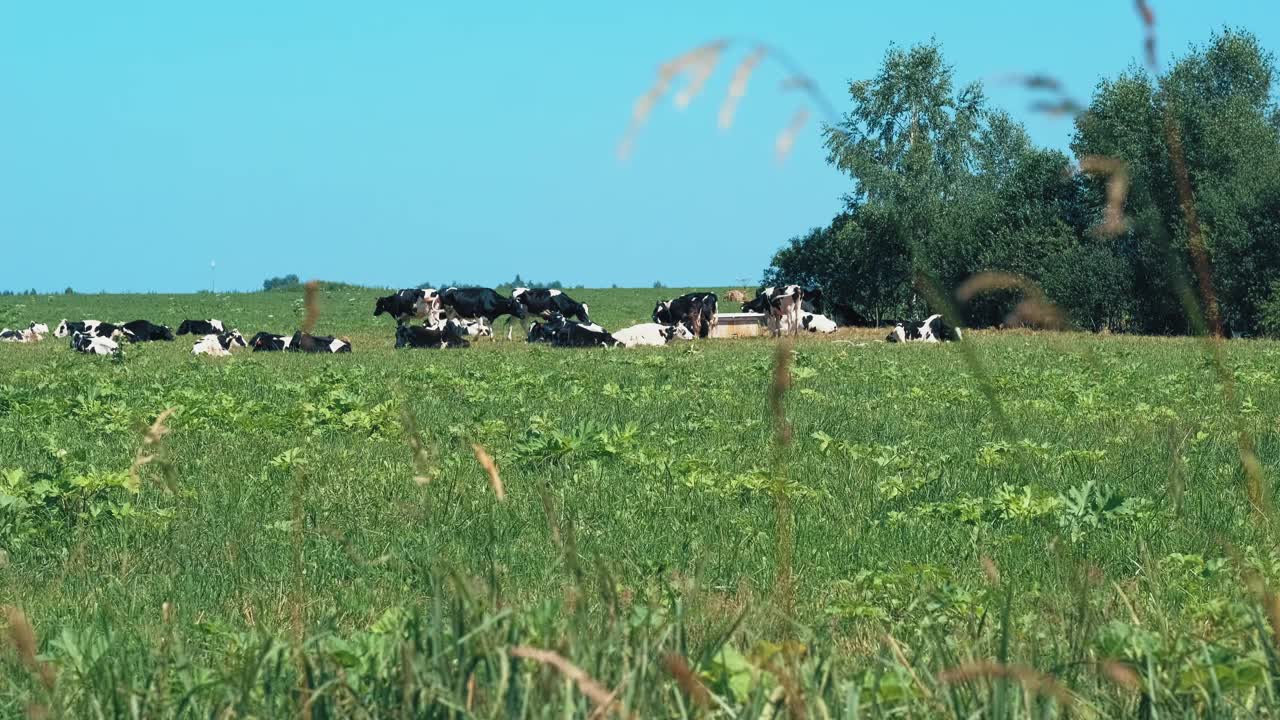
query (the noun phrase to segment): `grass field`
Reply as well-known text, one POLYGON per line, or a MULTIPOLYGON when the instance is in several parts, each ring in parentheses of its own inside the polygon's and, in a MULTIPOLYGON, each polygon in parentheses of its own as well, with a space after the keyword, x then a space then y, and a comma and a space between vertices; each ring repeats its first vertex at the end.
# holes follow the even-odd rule
MULTIPOLYGON (((1280 673, 1266 588, 1280 579, 1280 558, 1268 497, 1280 446, 1280 344, 1246 341, 1226 345, 1239 406, 1230 408, 1200 340, 967 332, 965 346, 886 345, 881 330, 799 340, 783 405, 795 442, 778 445, 768 401, 776 357, 772 340, 722 340, 628 351, 560 350, 498 340, 455 351, 394 351, 392 321, 370 316, 376 291, 341 288, 321 292, 317 332, 350 337, 353 355, 239 354, 226 359, 192 358, 189 342, 125 346, 123 361, 75 355, 62 340, 0 347, 0 599, 31 621, 9 611, 10 643, 0 653, 0 715, 199 717, 559 717, 614 713, 636 717, 877 716, 1273 716, 1280 673), (1240 431, 1254 440, 1267 484, 1251 498, 1238 449, 1240 431), (500 502, 471 445, 495 459, 506 497, 500 502), (164 436, 146 430, 169 407, 164 436)), ((220 318, 244 332, 292 332, 303 315, 300 293, 3 297, 0 325, 38 321, 220 318)), ((606 328, 647 320, 654 299, 680 290, 574 290, 606 328)))

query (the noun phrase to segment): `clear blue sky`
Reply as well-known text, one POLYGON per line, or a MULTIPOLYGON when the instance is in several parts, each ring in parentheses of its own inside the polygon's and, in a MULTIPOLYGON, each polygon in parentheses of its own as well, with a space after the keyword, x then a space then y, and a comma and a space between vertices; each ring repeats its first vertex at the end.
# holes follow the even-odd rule
MULTIPOLYGON (((495 283, 513 276, 600 285, 720 285, 757 277, 778 244, 835 214, 850 183, 826 165, 812 121, 783 165, 774 161, 773 141, 802 99, 779 91, 782 71, 766 64, 754 77, 731 132, 717 131, 715 117, 733 65, 750 47, 737 45, 692 107, 680 113, 667 101, 656 109, 627 164, 614 156, 636 97, 648 87, 659 62, 717 36, 760 38, 787 50, 842 112, 847 106, 846 81, 874 74, 887 46, 939 38, 960 82, 1031 71, 1056 74, 1083 100, 1101 75, 1117 73, 1140 53, 1142 29, 1128 0, 1037 3, 1009 0, 962 3, 873 2, 785 3, 746 0, 620 4, 589 0, 491 3, 283 1, 173 2, 14 0, 0 5, 0 228, 5 288, 183 291, 209 287, 211 259, 216 259, 218 289, 255 289, 266 276, 284 273, 392 287, 453 281, 495 283)), ((1280 49, 1280 5, 1260 0, 1150 0, 1158 16, 1162 58, 1226 24, 1249 28, 1271 49, 1280 49)), ((1065 148, 1071 129, 1066 120, 1031 116, 1026 91, 987 83, 992 100, 1025 121, 1037 142, 1065 148)))

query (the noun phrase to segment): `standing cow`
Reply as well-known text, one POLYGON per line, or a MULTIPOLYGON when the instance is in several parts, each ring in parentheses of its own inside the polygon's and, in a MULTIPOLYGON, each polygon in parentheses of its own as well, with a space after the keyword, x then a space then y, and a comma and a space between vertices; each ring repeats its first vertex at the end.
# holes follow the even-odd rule
POLYGON ((707 338, 717 323, 718 309, 718 297, 712 292, 692 292, 669 301, 658 301, 652 314, 653 322, 665 325, 671 325, 682 323, 693 329, 700 338, 707 338))
POLYGON ((554 313, 558 313, 566 318, 574 318, 583 323, 590 323, 588 304, 577 302, 559 289, 533 288, 514 288, 511 297, 524 306, 528 313, 548 318, 554 313))
POLYGON ((439 308, 439 292, 433 288, 401 289, 393 295, 376 298, 374 317, 385 313, 390 315, 396 320, 397 324, 403 324, 413 318, 428 318, 431 313, 439 308))

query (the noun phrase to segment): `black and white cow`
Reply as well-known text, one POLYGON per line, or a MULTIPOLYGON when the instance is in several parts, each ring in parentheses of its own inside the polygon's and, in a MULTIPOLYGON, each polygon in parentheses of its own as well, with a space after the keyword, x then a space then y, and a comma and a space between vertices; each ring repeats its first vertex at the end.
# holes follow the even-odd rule
POLYGON ((509 297, 504 297, 493 289, 476 287, 456 288, 452 287, 440 292, 439 297, 440 304, 450 318, 479 319, 483 318, 491 324, 498 316, 509 315, 521 320, 527 316, 527 312, 523 304, 509 297))
POLYGON ((167 326, 154 324, 145 320, 135 320, 123 324, 121 327, 124 337, 131 342, 171 341, 175 339, 172 330, 167 326))
POLYGON ((567 322, 554 331, 550 341, 551 345, 555 347, 613 347, 623 345, 610 334, 597 326, 592 326, 571 322, 567 322))
POLYGON ((120 326, 95 320, 71 321, 63 319, 54 331, 55 337, 69 337, 77 333, 102 337, 113 338, 121 333, 120 326))
POLYGON ((570 321, 558 313, 553 312, 545 323, 533 323, 527 334, 527 342, 543 342, 554 343, 556 335, 567 326, 576 326, 590 332, 605 333, 604 328, 594 323, 581 323, 570 321))
POLYGON ((559 289, 533 288, 513 288, 511 297, 524 306, 529 314, 548 318, 555 312, 567 318, 574 318, 583 323, 590 323, 588 304, 577 302, 559 289))
POLYGON ((768 316, 768 325, 772 334, 776 336, 782 334, 784 326, 790 332, 799 332, 805 292, 801 286, 800 285, 771 286, 761 289, 753 300, 743 304, 743 311, 761 313, 768 316))
POLYGON ((28 326, 28 331, 37 335, 41 336, 49 334, 49 328, 46 323, 31 322, 28 326))
POLYGON ((885 339, 889 342, 945 342, 962 340, 962 333, 960 328, 951 325, 944 320, 940 314, 934 314, 922 321, 898 321, 893 329, 885 339))
POLYGON ((226 356, 231 354, 231 350, 235 347, 247 347, 247 343, 241 334, 236 329, 216 335, 205 335, 193 345, 192 355, 226 356))
POLYGON ((79 332, 75 332, 70 337, 70 347, 77 352, 102 356, 118 355, 120 351, 119 346, 115 341, 108 337, 79 332))
POLYGON ((289 350, 294 336, 277 335, 265 332, 259 332, 253 336, 249 341, 249 347, 251 347, 253 352, 269 352, 289 350))
POLYGON ((653 322, 665 325, 671 325, 682 323, 693 329, 700 338, 707 338, 717 323, 718 309, 718 299, 716 294, 707 292, 693 292, 668 301, 658 301, 652 314, 653 322))
POLYGON ((293 351, 315 353, 352 353, 352 347, 349 341, 329 336, 314 336, 297 330, 292 337, 289 346, 285 349, 293 351))
POLYGON ((466 337, 466 333, 462 326, 454 321, 448 321, 439 326, 431 326, 399 325, 396 330, 396 338, 395 345, 397 349, 405 347, 416 348, 468 348, 470 344, 466 337))
POLYGON ((183 321, 180 325, 177 331, 177 335, 182 335, 191 334, 201 336, 212 334, 219 334, 226 331, 221 321, 216 319, 202 320, 192 320, 188 319, 183 321))
POLYGON ((0 331, 0 341, 5 342, 25 343, 32 342, 37 342, 42 338, 39 334, 30 329, 22 330, 17 330, 5 328, 0 331))
POLYGON ((802 311, 814 314, 821 314, 825 312, 825 298, 821 289, 816 287, 810 288, 802 288, 802 311))
MULTIPOLYGON (((804 312, 800 314, 798 330, 817 333, 834 333, 838 326, 834 321, 821 314, 804 312)), ((791 316, 783 316, 779 322, 781 332, 792 332, 791 316)))
POLYGON ((641 323, 612 333, 614 338, 628 348, 644 346, 663 346, 678 340, 692 340, 696 335, 684 324, 665 325, 657 323, 641 323))
POLYGON ((430 288, 399 289, 395 294, 378 298, 375 304, 374 317, 385 313, 390 315, 396 320, 398 324, 402 324, 414 318, 427 318, 431 312, 439 308, 439 294, 437 290, 430 288))

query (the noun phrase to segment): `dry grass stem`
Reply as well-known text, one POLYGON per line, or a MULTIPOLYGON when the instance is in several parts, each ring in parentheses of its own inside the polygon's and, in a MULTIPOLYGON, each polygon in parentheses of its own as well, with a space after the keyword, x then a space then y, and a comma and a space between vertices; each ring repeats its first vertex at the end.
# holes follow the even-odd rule
MULTIPOLYGON (((575 683, 579 690, 599 708, 606 709, 614 705, 617 697, 593 679, 584 671, 555 652, 524 646, 516 646, 509 651, 512 656, 533 661, 550 666, 575 683)), ((621 714, 620 709, 614 708, 617 713, 621 714)))
POLYGON ((1107 200, 1103 223, 1096 229, 1101 235, 1113 237, 1122 234, 1129 228, 1124 212, 1129 185, 1129 177, 1127 164, 1116 158, 1093 155, 1082 157, 1080 164, 1080 171, 1091 174, 1107 176, 1107 200))
POLYGON ((738 105, 746 93, 750 77, 755 69, 767 54, 767 48, 760 46, 752 51, 736 68, 725 98, 721 106, 718 117, 718 124, 721 129, 726 130, 730 128, 738 105))
POLYGON ((790 444, 792 439, 792 430, 787 419, 784 400, 791 383, 790 363, 792 358, 792 349, 789 340, 778 343, 775 351, 774 370, 768 394, 769 408, 774 427, 776 439, 781 446, 786 446, 790 444))
POLYGON ((1024 666, 1009 665, 993 662, 975 662, 939 673, 938 678, 940 682, 949 684, 964 683, 985 678, 1007 678, 1017 680, 1030 693, 1054 698, 1061 706, 1070 706, 1073 701, 1072 695, 1051 676, 1024 666))
POLYGON ((807 108, 801 107, 793 116, 790 122, 779 135, 775 143, 775 153, 778 161, 780 162, 786 159, 793 147, 798 134, 808 120, 809 112, 807 108))
POLYGON ((711 700, 709 692, 697 676, 689 666, 685 658, 675 653, 668 653, 662 660, 663 667, 676 681, 682 692, 699 708, 704 710, 709 707, 711 700))
POLYGON ((162 439, 171 429, 165 424, 177 409, 172 407, 162 411, 145 433, 141 444, 136 452, 134 460, 130 468, 129 473, 135 485, 141 486, 141 468, 159 459, 159 446, 162 439))
POLYGON ((725 41, 716 41, 696 51, 694 56, 688 60, 688 82, 676 95, 674 99, 676 106, 682 109, 687 107, 703 90, 714 69, 725 46, 725 41))
POLYGON ((1142 686, 1141 680, 1137 672, 1127 665, 1119 662, 1109 660, 1103 662, 1101 668, 1103 676, 1119 686, 1135 691, 1140 690, 1142 686))
POLYGON ((471 446, 477 460, 480 464, 487 474, 490 484, 498 501, 505 501, 505 490, 495 462, 486 450, 480 444, 474 443, 471 446))
POLYGON ((416 418, 405 402, 401 402, 400 407, 401 424, 405 439, 411 450, 415 474, 413 481, 419 485, 425 485, 431 482, 437 473, 432 460, 432 455, 421 438, 416 422, 416 418))
POLYGON ((30 672, 38 677, 46 689, 52 689, 56 680, 56 670, 51 664, 40 661, 37 655, 38 641, 33 625, 22 611, 14 606, 4 606, 2 611, 4 615, 10 641, 23 665, 30 672))
POLYGON ((318 297, 319 283, 313 280, 306 283, 304 290, 304 301, 305 313, 301 329, 304 333, 309 334, 313 331, 319 316, 319 306, 318 297))
MULTIPOLYGON (((672 82, 679 74, 699 65, 705 66, 707 55, 713 53, 717 57, 725 45, 725 41, 717 40, 683 54, 659 67, 654 83, 634 104, 631 121, 617 152, 620 159, 624 160, 629 157, 637 134, 647 121, 653 109, 670 88, 672 82)), ((690 91, 692 87, 688 90, 682 91, 682 94, 690 91)))
POLYGON ((1149 67, 1155 72, 1157 66, 1157 39, 1155 26, 1156 22, 1155 14, 1147 0, 1135 0, 1135 6, 1144 27, 1144 46, 1146 61, 1149 67))
POLYGON ((1001 575, 998 568, 993 560, 989 557, 984 555, 980 558, 984 573, 992 586, 999 586, 1001 583, 1001 575))

